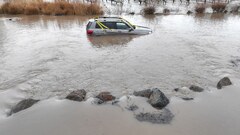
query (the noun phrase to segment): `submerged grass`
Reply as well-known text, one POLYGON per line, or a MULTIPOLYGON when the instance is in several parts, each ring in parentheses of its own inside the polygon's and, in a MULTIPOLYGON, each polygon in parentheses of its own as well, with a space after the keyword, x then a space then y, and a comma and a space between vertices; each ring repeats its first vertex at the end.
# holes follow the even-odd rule
POLYGON ((71 2, 67 0, 56 0, 53 2, 45 2, 42 0, 11 0, 1 5, 0 9, 0 13, 3 14, 17 14, 36 15, 40 14, 47 15, 99 15, 103 14, 103 11, 100 5, 96 3, 94 4, 89 4, 78 2, 71 2))

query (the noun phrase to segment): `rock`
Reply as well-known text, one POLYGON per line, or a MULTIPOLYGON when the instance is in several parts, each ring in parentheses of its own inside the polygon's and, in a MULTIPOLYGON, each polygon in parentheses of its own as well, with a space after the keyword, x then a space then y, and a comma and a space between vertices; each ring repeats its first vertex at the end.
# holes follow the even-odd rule
POLYGON ((192 85, 188 88, 191 90, 195 92, 202 92, 204 89, 200 87, 195 85, 192 85))
POLYGON ((132 105, 125 108, 130 111, 134 111, 138 109, 139 107, 136 105, 132 105))
POLYGON ((168 9, 163 9, 163 13, 165 14, 169 14, 170 12, 170 10, 168 9))
POLYGON ((30 99, 25 99, 21 101, 15 106, 12 108, 9 114, 9 116, 13 114, 28 108, 30 107, 39 101, 40 100, 37 100, 29 98, 30 99))
POLYGON ((113 100, 115 101, 112 101, 112 105, 115 105, 119 103, 121 101, 117 100, 113 100))
POLYGON ((94 98, 93 102, 91 103, 97 104, 101 104, 105 102, 103 101, 98 98, 94 98))
POLYGON ((168 103, 169 105, 169 99, 165 96, 163 92, 161 92, 158 88, 154 88, 153 90, 152 88, 152 93, 149 98, 149 102, 153 107, 161 109, 164 108, 168 103))
POLYGON ((179 91, 179 88, 175 88, 174 91, 177 92, 179 91))
POLYGON ((98 96, 96 96, 96 97, 104 102, 113 100, 116 98, 109 93, 111 92, 101 92, 101 94, 100 92, 98 96))
POLYGON ((184 100, 193 100, 195 98, 186 97, 181 98, 184 100))
POLYGON ((133 15, 135 14, 135 12, 131 12, 128 14, 133 15))
POLYGON ((238 58, 230 61, 233 65, 234 67, 238 67, 240 64, 240 58, 238 58))
POLYGON ((217 88, 220 89, 224 86, 232 85, 232 84, 231 80, 227 77, 222 78, 219 82, 218 81, 217 88))
POLYGON ((224 10, 223 13, 225 13, 225 14, 229 12, 226 10, 224 10))
POLYGON ((184 100, 193 100, 194 98, 194 96, 193 91, 186 87, 181 87, 183 88, 178 88, 174 89, 176 92, 175 96, 183 99, 184 100))
POLYGON ((149 98, 152 93, 152 90, 150 89, 145 89, 147 90, 137 91, 138 92, 134 91, 133 95, 135 96, 139 96, 149 98))
POLYGON ((136 115, 135 118, 140 121, 150 122, 156 124, 169 124, 172 120, 174 116, 171 112, 170 110, 166 109, 165 108, 162 112, 156 113, 141 113, 136 115))
POLYGON ((188 10, 187 13, 187 15, 189 15, 193 13, 192 11, 188 10))
POLYGON ((83 89, 79 90, 73 91, 68 95, 67 95, 66 99, 72 100, 75 101, 80 101, 78 102, 85 100, 86 95, 86 91, 83 89))

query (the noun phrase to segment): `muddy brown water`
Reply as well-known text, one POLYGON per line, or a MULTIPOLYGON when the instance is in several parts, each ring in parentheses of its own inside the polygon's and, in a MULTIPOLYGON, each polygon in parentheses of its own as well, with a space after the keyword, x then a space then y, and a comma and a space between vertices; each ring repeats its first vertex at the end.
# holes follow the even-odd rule
POLYGON ((134 24, 147 26, 153 29, 153 33, 148 35, 140 36, 112 36, 88 37, 85 31, 85 27, 90 17, 66 16, 0 16, 0 91, 4 91, 15 89, 23 92, 26 97, 31 97, 43 99, 55 96, 63 96, 70 90, 83 88, 90 92, 109 91, 118 96, 138 90, 149 88, 158 87, 168 94, 176 87, 187 86, 194 84, 199 85, 207 89, 210 87, 215 87, 216 83, 221 77, 226 76, 234 77, 239 79, 240 68, 233 65, 230 61, 240 57, 240 17, 236 15, 210 14, 203 15, 194 15, 190 16, 184 15, 154 16, 122 16, 134 24), (12 18, 11 22, 8 18, 12 18))

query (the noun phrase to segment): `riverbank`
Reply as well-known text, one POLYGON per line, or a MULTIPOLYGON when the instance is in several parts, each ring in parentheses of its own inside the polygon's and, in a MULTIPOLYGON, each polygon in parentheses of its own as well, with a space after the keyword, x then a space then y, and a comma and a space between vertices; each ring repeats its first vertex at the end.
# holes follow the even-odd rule
POLYGON ((157 0, 149 1, 145 1, 145 4, 140 4, 139 1, 123 0, 106 1, 88 0, 84 1, 76 0, 78 1, 60 0, 53 1, 51 0, 22 0, 18 1, 14 0, 13 1, 7 2, 0 7, 0 14, 15 14, 38 15, 58 15, 56 16, 63 15, 104 15, 125 15, 129 14, 134 15, 145 15, 149 14, 154 15, 160 15, 193 14, 215 13, 236 14, 240 14, 240 2, 233 0, 228 3, 221 1, 215 3, 209 2, 205 3, 202 1, 192 1, 189 3, 182 3, 179 1, 172 3, 172 1, 168 1, 166 4, 162 3, 157 0))
POLYGON ((118 135, 127 134, 131 135, 160 134, 183 135, 189 134, 200 135, 204 134, 207 135, 221 135, 232 134, 230 135, 240 134, 238 129, 240 122, 238 115, 240 111, 239 107, 240 99, 236 96, 240 95, 239 87, 240 82, 238 80, 234 80, 234 85, 226 87, 220 90, 214 88, 210 88, 210 91, 206 91, 198 94, 198 96, 195 100, 189 101, 185 101, 176 97, 172 97, 167 108, 173 112, 174 118, 170 124, 154 124, 146 122, 141 122, 136 119, 134 115, 140 112, 144 112, 157 113, 158 111, 148 105, 144 98, 139 98, 131 96, 127 98, 126 96, 122 97, 119 102, 115 104, 107 103, 100 105, 94 104, 91 99, 90 99, 85 102, 78 102, 66 100, 60 100, 57 98, 52 98, 47 100, 41 101, 32 107, 28 109, 1 120, 0 123, 0 135, 10 135, 14 134, 23 135, 29 134, 40 135, 73 135, 84 134, 93 135, 100 134, 111 135, 113 134, 118 135), (126 108, 133 103, 140 105, 137 111, 130 111, 126 108))

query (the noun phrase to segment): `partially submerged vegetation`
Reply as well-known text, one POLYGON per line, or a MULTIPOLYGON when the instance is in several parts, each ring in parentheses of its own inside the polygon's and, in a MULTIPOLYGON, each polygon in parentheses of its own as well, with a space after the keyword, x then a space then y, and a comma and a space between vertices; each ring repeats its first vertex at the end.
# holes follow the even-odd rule
POLYGON ((142 10, 145 15, 153 15, 155 13, 156 9, 154 6, 147 6, 142 9, 144 10, 142 10))
POLYGON ((227 5, 226 3, 221 3, 217 2, 219 3, 213 3, 211 7, 212 7, 213 12, 219 12, 217 13, 224 12, 227 5))
MULTIPOLYGON (((14 14, 37 15, 100 15, 104 12, 102 7, 100 3, 105 3, 104 1, 96 0, 84 0, 80 2, 81 1, 71 0, 50 0, 53 2, 47 2, 44 0, 5 0, 6 2, 1 5, 0 6, 0 14, 14 14)), ((207 8, 212 8, 213 13, 239 13, 240 5, 234 5, 236 6, 230 8, 226 8, 229 3, 222 1, 214 2, 216 1, 211 1, 207 2, 204 0, 200 0, 195 2, 195 4, 192 0, 191 3, 194 7, 194 9, 186 14, 193 13, 194 11, 199 14, 204 13, 207 8)), ((157 5, 161 6, 165 4, 166 0, 162 0, 163 4, 158 0, 139 0, 139 2, 144 2, 145 6, 141 9, 141 13, 145 15, 162 14, 167 15, 165 14, 170 14, 170 9, 164 8, 163 12, 159 13, 159 11, 157 5)), ((190 1, 186 0, 187 1, 186 6, 189 6, 190 2, 190 1)), ((131 11, 130 14, 134 14, 137 12, 135 11, 131 11)), ((111 2, 115 1, 117 4, 118 0, 112 0, 111 0, 111 2)), ((176 0, 171 1, 174 3, 175 1, 176 0)), ((174 8, 173 10, 171 9, 174 13, 174 8)), ((122 6, 121 4, 118 6, 122 6)), ((119 1, 123 2, 122 0, 119 1)), ((169 0, 170 3, 171 0, 169 0)), ((179 1, 182 2, 181 0, 179 1)))
POLYGON ((79 2, 71 2, 67 0, 56 0, 53 2, 45 2, 42 0, 11 0, 1 5, 0 9, 0 13, 3 14, 17 14, 36 15, 99 15, 103 14, 103 11, 100 5, 96 3, 92 4, 83 3, 79 2))
POLYGON ((198 13, 204 13, 206 8, 204 4, 197 4, 195 7, 195 12, 198 13))

